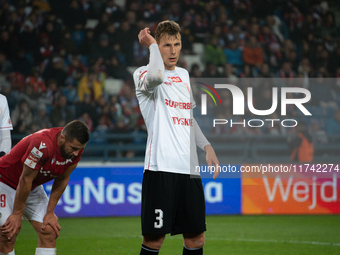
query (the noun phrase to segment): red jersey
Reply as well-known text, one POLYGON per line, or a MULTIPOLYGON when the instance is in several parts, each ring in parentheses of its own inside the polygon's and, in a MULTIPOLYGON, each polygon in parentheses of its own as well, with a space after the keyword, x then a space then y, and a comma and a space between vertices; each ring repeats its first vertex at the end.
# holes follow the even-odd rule
POLYGON ((16 189, 19 182, 19 179, 22 173, 24 164, 30 168, 39 172, 37 176, 33 181, 32 186, 32 190, 36 187, 58 177, 59 175, 63 174, 68 167, 79 162, 84 149, 80 150, 79 155, 69 159, 63 158, 57 143, 58 136, 63 128, 59 127, 60 128, 43 129, 24 138, 15 146, 12 149, 8 154, 0 158, 0 181, 15 189, 16 189))

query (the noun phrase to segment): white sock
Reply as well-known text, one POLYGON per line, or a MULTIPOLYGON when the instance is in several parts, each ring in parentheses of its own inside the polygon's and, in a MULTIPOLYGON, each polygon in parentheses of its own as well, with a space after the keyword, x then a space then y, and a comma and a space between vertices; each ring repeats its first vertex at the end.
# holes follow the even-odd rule
POLYGON ((56 255, 56 248, 36 248, 36 252, 35 255, 56 255))
POLYGON ((0 255, 15 255, 14 249, 13 251, 12 251, 8 253, 6 253, 0 252, 0 255))

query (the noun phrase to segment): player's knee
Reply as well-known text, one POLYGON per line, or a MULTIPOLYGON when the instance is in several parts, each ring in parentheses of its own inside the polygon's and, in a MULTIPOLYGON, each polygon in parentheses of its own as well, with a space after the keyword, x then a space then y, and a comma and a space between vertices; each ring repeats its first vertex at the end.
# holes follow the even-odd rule
POLYGON ((152 249, 159 250, 161 249, 163 242, 165 238, 165 235, 144 235, 143 238, 143 245, 144 245, 152 249))
POLYGON ((8 239, 8 236, 4 234, 1 233, 0 240, 0 252, 8 253, 12 251, 14 248, 15 243, 16 239, 16 235, 15 234, 12 238, 8 239))
POLYGON ((55 242, 57 236, 54 230, 51 226, 47 225, 46 226, 43 231, 41 228, 40 228, 38 232, 39 239, 43 242, 55 242))
POLYGON ((199 248, 204 246, 205 242, 205 237, 204 233, 199 233, 201 234, 184 234, 184 246, 188 248, 199 248))

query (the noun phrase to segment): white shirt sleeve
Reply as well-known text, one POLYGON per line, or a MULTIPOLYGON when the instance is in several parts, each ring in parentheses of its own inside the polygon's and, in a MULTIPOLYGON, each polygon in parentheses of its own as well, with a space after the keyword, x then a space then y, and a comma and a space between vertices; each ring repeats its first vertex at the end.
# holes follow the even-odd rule
POLYGON ((193 119, 194 126, 195 138, 196 145, 203 150, 206 145, 210 145, 209 141, 208 141, 204 135, 195 119, 193 119))
POLYGON ((156 43, 152 44, 151 44, 149 48, 150 52, 150 58, 148 66, 146 71, 141 73, 136 81, 140 81, 138 83, 138 89, 140 90, 144 90, 150 93, 153 93, 153 90, 158 86, 163 83, 165 70, 164 65, 164 63, 157 44, 156 43))
POLYGON ((0 130, 0 152, 2 151, 6 153, 10 151, 11 147, 11 139, 10 130, 0 130))

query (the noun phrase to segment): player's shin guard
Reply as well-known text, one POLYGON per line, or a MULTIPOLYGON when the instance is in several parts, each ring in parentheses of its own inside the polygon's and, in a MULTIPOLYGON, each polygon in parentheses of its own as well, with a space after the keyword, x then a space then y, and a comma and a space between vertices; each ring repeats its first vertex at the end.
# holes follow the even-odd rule
POLYGON ((8 253, 6 253, 0 252, 0 255, 15 255, 14 249, 13 251, 12 251, 8 253))
POLYGON ((56 255, 56 248, 36 248, 36 252, 35 255, 56 255))
POLYGON ((159 250, 152 249, 142 244, 140 255, 158 255, 159 251, 159 250))
POLYGON ((203 247, 197 248, 188 248, 184 246, 183 249, 183 255, 203 255, 203 247))

